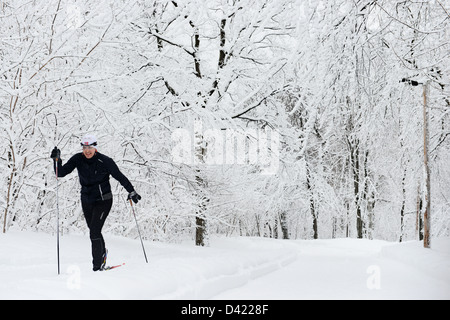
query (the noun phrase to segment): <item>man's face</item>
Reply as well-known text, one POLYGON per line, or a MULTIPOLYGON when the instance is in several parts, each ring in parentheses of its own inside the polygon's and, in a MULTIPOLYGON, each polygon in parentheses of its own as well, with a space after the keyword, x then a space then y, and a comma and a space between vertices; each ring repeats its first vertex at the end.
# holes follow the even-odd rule
POLYGON ((83 146, 83 152, 84 156, 88 159, 90 159, 94 156, 96 151, 95 147, 89 146, 83 146))

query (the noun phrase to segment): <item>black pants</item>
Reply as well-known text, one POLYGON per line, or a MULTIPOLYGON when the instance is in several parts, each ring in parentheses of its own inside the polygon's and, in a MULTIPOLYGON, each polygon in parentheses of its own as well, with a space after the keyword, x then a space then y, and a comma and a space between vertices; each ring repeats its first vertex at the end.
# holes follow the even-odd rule
POLYGON ((103 262, 103 256, 106 251, 105 242, 101 233, 104 223, 111 209, 113 201, 112 199, 103 201, 99 201, 92 203, 86 202, 82 202, 82 207, 87 224, 90 231, 90 237, 92 245, 92 250, 93 264, 94 270, 98 270, 103 262))

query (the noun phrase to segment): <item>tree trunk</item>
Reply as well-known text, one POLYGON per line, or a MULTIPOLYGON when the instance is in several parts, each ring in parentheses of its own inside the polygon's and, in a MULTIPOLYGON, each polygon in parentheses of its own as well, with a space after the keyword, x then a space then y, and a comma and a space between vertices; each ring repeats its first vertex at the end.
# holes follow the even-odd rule
POLYGON ((426 190, 426 196, 425 198, 426 202, 426 206, 424 216, 424 248, 430 248, 431 240, 431 227, 430 223, 431 205, 431 197, 430 172, 428 151, 429 143, 428 122, 427 101, 427 97, 428 83, 423 86, 424 109, 423 111, 424 117, 424 162, 425 170, 426 178, 425 176, 426 190))
POLYGON ((282 239, 289 239, 288 224, 287 219, 286 212, 282 211, 280 215, 280 223, 282 234, 282 239))
POLYGON ((207 235, 206 220, 204 216, 198 215, 197 214, 196 221, 196 238, 195 242, 197 246, 205 246, 207 243, 207 235))
POLYGON ((313 220, 313 226, 312 224, 313 230, 313 237, 314 239, 318 239, 318 226, 317 215, 312 187, 310 181, 310 170, 307 162, 306 166, 307 168, 306 173, 307 171, 306 181, 307 187, 309 194, 310 200, 309 198, 310 206, 310 212, 312 216, 313 220))
POLYGON ((11 173, 9 178, 8 185, 6 200, 6 205, 4 213, 3 229, 3 233, 6 233, 7 225, 7 220, 8 212, 10 205, 12 201, 11 196, 12 184, 13 186, 14 181, 13 181, 16 169, 15 168, 15 163, 14 150, 11 142, 10 146, 11 150, 11 151, 8 152, 8 157, 10 164, 11 169, 11 173))
POLYGON ((353 175, 354 193, 355 197, 356 215, 357 220, 356 221, 357 234, 357 238, 362 239, 363 237, 363 223, 361 206, 360 199, 360 192, 359 188, 360 184, 360 178, 359 174, 360 170, 359 155, 359 148, 357 147, 352 151, 353 168, 352 166, 353 175))
POLYGON ((405 169, 402 181, 402 194, 403 196, 401 209, 400 214, 401 219, 400 220, 401 224, 400 229, 400 235, 399 242, 403 242, 404 224, 405 209, 406 201, 406 188, 405 184, 406 176, 406 169, 405 169))
POLYGON ((420 190, 420 186, 419 184, 417 195, 417 201, 416 206, 417 204, 416 211, 416 239, 418 238, 421 242, 423 239, 423 222, 422 215, 423 203, 420 190))
POLYGON ((202 176, 200 167, 205 164, 206 147, 203 144, 204 142, 201 122, 197 121, 194 125, 195 137, 196 144, 195 147, 195 154, 197 161, 198 166, 199 166, 196 170, 196 178, 197 188, 198 206, 196 214, 196 246, 208 246, 207 235, 207 220, 206 216, 207 204, 209 200, 205 193, 206 187, 206 182, 202 176))

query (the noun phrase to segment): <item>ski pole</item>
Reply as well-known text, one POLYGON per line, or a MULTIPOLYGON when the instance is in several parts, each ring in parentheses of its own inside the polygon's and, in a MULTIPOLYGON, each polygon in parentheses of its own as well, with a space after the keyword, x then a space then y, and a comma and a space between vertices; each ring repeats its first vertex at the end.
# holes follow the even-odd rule
POLYGON ((132 199, 129 199, 130 204, 132 209, 132 211, 136 224, 138 232, 140 238, 141 244, 143 251, 146 262, 147 264, 148 262, 148 261, 145 250, 143 243, 143 242, 140 231, 138 224, 138 223, 135 212, 133 205, 132 199))
POLYGON ((58 189, 59 185, 58 174, 58 156, 55 160, 56 174, 56 201, 57 221, 57 257, 58 271, 58 275, 60 275, 60 261, 59 242, 59 204, 58 189))

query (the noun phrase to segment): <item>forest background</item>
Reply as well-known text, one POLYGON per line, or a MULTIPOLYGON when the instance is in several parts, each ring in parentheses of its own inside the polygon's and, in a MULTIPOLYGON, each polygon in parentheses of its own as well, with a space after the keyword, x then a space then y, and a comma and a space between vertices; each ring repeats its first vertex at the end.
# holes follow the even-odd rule
MULTIPOLYGON (((424 91, 427 97, 428 147, 431 193, 431 236, 450 236, 450 26, 450 9, 446 1, 338 0, 189 0, 181 1, 92 0, 0 1, 0 209, 3 232, 13 229, 56 232, 56 181, 49 155, 55 145, 62 150, 63 163, 80 150, 80 138, 88 132, 98 136, 99 151, 113 158, 144 199, 135 208, 144 238, 169 242, 190 238, 198 245, 207 245, 209 235, 235 235, 298 239, 352 237, 401 241, 421 238, 427 190, 424 160, 424 91)), ((77 174, 59 180, 59 206, 63 232, 78 232, 86 228, 79 201, 77 174)), ((113 181, 114 205, 105 229, 112 234, 136 237, 137 232, 123 188, 113 181)))

